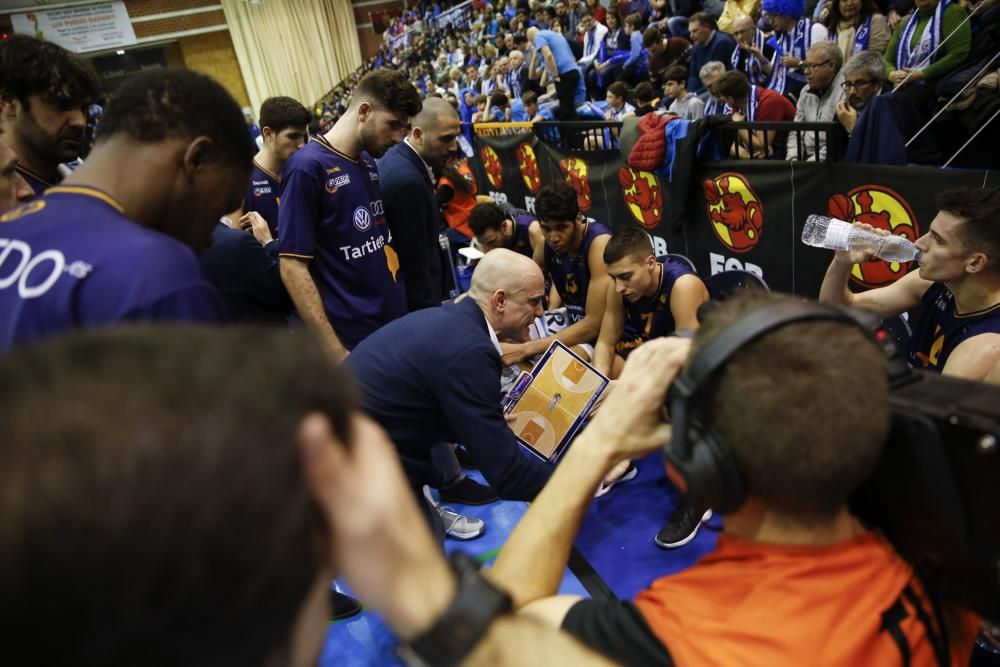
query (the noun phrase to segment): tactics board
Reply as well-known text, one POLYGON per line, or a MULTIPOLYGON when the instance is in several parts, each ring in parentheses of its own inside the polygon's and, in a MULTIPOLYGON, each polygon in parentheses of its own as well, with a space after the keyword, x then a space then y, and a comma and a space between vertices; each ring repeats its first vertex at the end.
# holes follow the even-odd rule
POLYGON ((594 403, 608 385, 609 380, 559 341, 554 341, 531 371, 522 373, 509 393, 505 413, 515 418, 509 424, 519 442, 543 460, 552 461, 558 458, 582 425, 594 403))

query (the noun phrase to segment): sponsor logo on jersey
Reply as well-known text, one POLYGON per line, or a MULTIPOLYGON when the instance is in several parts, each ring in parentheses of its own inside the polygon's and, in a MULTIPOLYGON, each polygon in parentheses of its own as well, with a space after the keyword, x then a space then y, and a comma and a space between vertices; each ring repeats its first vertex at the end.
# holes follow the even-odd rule
POLYGON ((326 169, 326 174, 332 174, 341 172, 341 167, 339 166, 334 166, 326 169))
POLYGON ((367 207, 363 206, 360 206, 355 209, 353 216, 353 222, 356 229, 361 232, 365 232, 372 226, 372 217, 367 207))
POLYGON ((36 298, 46 294, 64 272, 77 279, 85 278, 94 268, 85 262, 77 261, 67 264, 65 257, 60 250, 51 249, 36 253, 30 245, 21 240, 0 238, 0 290, 15 288, 22 299, 36 298))
POLYGON ((349 174, 343 174, 329 179, 328 180, 325 186, 328 193, 332 194, 336 192, 339 188, 347 185, 351 182, 349 174))
MULTIPOLYGON (((920 237, 919 223, 912 209, 903 197, 891 189, 876 185, 863 185, 850 190, 846 195, 840 194, 833 195, 828 202, 828 211, 831 216, 852 223, 857 222, 869 224, 876 228, 884 229, 913 241, 920 237)), ((855 283, 868 288, 875 288, 890 284, 910 271, 910 263, 889 262, 878 259, 853 265, 851 280, 855 283)))
POLYGON ((627 209, 635 221, 647 229, 654 229, 660 221, 663 211, 663 199, 662 190, 655 175, 647 171, 639 171, 623 166, 619 171, 618 176, 627 209))
POLYGON ((735 173, 724 173, 713 179, 705 179, 703 185, 709 222, 717 238, 731 251, 741 253, 751 250, 759 241, 764 220, 762 202, 743 175, 735 173))
POLYGON ((255 187, 253 191, 255 197, 259 197, 272 192, 272 188, 269 186, 265 187, 255 187))

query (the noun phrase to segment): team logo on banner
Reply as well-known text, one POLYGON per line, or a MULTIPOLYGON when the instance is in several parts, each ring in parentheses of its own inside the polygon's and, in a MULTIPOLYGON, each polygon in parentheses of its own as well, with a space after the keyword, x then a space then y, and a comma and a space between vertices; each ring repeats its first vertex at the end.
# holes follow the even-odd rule
MULTIPOLYGON (((920 237, 918 221, 910 206, 901 195, 886 187, 873 185, 864 185, 853 189, 845 195, 837 194, 831 197, 828 203, 828 211, 831 216, 850 222, 867 223, 876 228, 885 229, 913 241, 920 237)), ((851 278, 856 283, 868 288, 874 288, 890 284, 907 273, 909 269, 909 263, 888 262, 878 260, 854 265, 851 278)))
POLYGON ((495 150, 489 146, 484 146, 480 152, 484 169, 488 180, 492 188, 497 189, 501 188, 503 182, 501 162, 495 150))
POLYGON ((623 166, 618 173, 618 179, 623 191, 626 207, 637 223, 646 228, 653 229, 660 222, 663 210, 663 200, 662 191, 655 175, 650 172, 636 170, 623 166))
POLYGON ((520 172, 525 185, 532 194, 536 194, 541 186, 541 176, 536 156, 532 146, 528 143, 523 143, 516 149, 516 155, 518 160, 520 172))
POLYGON ((763 206, 759 198, 748 182, 742 175, 735 173, 724 173, 713 179, 706 179, 703 183, 709 220, 715 234, 724 245, 734 252, 740 253, 749 251, 758 243, 763 225, 763 206))
POLYGON ((584 212, 590 209, 592 204, 591 190, 588 180, 588 168, 585 162, 578 158, 569 157, 559 161, 560 169, 564 175, 567 183, 571 185, 577 194, 579 209, 584 212))

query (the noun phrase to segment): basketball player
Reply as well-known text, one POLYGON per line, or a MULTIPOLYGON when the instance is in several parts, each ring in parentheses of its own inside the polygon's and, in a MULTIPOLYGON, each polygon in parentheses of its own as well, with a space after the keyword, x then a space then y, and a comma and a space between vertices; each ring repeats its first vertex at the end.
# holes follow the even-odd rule
POLYGON ((533 257, 535 248, 545 243, 539 223, 532 214, 519 211, 510 206, 504 207, 492 202, 484 202, 476 205, 469 214, 469 226, 484 253, 497 248, 505 248, 529 257, 533 257))
POLYGON ((420 111, 422 104, 415 87, 400 73, 388 70, 370 72, 359 82, 348 110, 325 135, 318 136, 290 158, 282 174, 279 231, 281 276, 302 320, 318 332, 332 358, 342 360, 353 347, 375 330, 407 312, 406 295, 403 285, 397 278, 399 262, 386 221, 374 158, 380 157, 405 135, 410 119, 420 111))
POLYGON ((534 260, 549 276, 562 304, 567 308, 568 326, 554 335, 522 343, 504 343, 504 361, 509 364, 529 359, 545 351, 554 339, 569 346, 592 343, 597 339, 603 317, 609 281, 603 259, 603 253, 611 232, 606 226, 586 218, 580 213, 576 191, 566 183, 556 182, 542 188, 537 195, 535 206, 540 230, 545 242, 534 248, 534 260))
POLYGON ((239 220, 244 227, 250 226, 243 218, 247 213, 256 212, 266 221, 273 237, 277 235, 278 223, 278 209, 282 170, 289 158, 305 144, 308 132, 307 127, 311 118, 309 111, 297 101, 289 97, 270 97, 262 103, 259 115, 263 144, 254 158, 252 172, 246 188, 243 209, 238 216, 229 216, 234 220, 239 220))
POLYGON ((685 263, 655 258, 649 235, 637 228, 627 228, 614 232, 602 255, 611 281, 608 285, 606 306, 594 355, 594 367, 612 379, 617 377, 629 352, 650 339, 671 334, 675 330, 694 329, 698 327, 697 310, 709 297, 706 286, 685 263))

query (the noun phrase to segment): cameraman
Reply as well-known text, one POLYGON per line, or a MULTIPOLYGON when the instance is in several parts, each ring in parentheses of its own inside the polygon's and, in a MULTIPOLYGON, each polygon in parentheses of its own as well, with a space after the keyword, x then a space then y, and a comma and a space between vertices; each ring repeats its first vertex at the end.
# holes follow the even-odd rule
MULTIPOLYGON (((491 576, 511 593, 521 613, 555 624, 624 665, 934 665, 933 639, 942 635, 936 623, 925 624, 919 617, 934 618, 929 600, 912 569, 883 537, 867 529, 848 512, 847 500, 878 462, 889 424, 888 384, 884 357, 859 329, 829 319, 783 325, 744 346, 712 378, 697 411, 727 445, 746 486, 746 501, 727 516, 716 550, 690 569, 657 580, 633 601, 599 602, 555 594, 574 538, 591 501, 592 490, 619 460, 644 456, 670 440, 669 427, 662 422, 662 408, 669 384, 688 359, 689 341, 674 338, 651 340, 630 355, 621 378, 590 426, 577 439, 502 550, 491 576), (857 387, 865 388, 865 400, 857 401, 857 387)), ((766 293, 751 292, 724 302, 706 316, 690 348, 696 353, 735 321, 761 306, 793 298, 766 293)), ((948 613, 947 646, 942 642, 942 663, 968 665, 977 621, 970 613, 948 613)))

